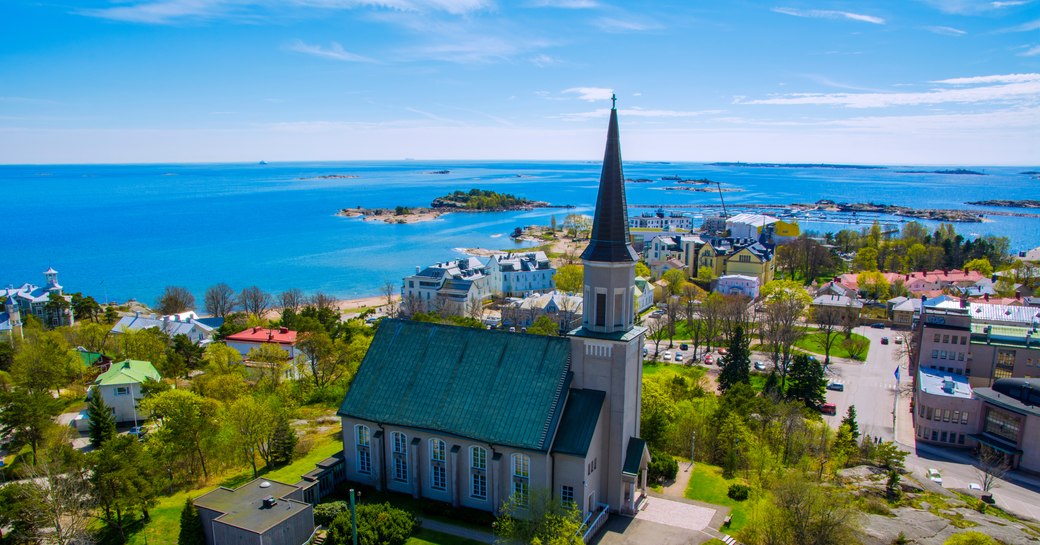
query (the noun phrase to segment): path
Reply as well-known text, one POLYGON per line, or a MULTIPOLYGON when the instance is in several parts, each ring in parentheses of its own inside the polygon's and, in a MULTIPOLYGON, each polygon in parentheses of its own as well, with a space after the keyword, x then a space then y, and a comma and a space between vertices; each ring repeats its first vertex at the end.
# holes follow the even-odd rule
POLYGON ((482 543, 495 544, 495 537, 492 533, 446 522, 422 517, 418 517, 421 523, 421 527, 425 529, 463 538, 482 543))

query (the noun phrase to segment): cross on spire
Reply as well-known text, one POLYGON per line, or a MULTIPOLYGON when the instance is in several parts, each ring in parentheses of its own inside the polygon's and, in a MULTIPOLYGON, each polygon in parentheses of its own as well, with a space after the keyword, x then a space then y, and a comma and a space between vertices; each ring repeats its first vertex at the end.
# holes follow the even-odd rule
POLYGON ((616 110, 616 94, 612 93, 612 99, 611 97, 612 103, 612 110, 616 110))

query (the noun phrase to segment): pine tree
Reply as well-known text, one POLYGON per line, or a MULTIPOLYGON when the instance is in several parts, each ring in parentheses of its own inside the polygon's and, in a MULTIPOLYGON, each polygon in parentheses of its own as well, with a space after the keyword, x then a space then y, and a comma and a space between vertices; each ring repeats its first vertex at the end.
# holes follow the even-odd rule
POLYGON ((780 391, 780 382, 777 374, 775 368, 768 375, 763 388, 763 393, 777 398, 782 394, 780 391))
POLYGON ((737 325, 734 330, 725 364, 719 376, 719 388, 724 392, 737 383, 750 383, 750 354, 747 340, 742 327, 737 325))
POLYGON ((180 521, 180 530, 178 538, 178 545, 205 545, 205 539, 201 519, 195 506, 192 499, 190 497, 186 499, 184 508, 182 510, 180 521))
POLYGON ((858 429, 856 409, 854 405, 849 405, 846 416, 842 419, 841 425, 847 425, 851 432, 854 440, 858 440, 860 436, 858 429))
POLYGON ((273 464, 287 464, 292 461, 298 438, 289 424, 288 420, 283 414, 278 420, 275 426, 271 442, 271 459, 273 464))
POLYGON ((87 414, 89 421, 89 432, 91 445, 97 450, 107 441, 116 435, 116 424, 113 412, 110 408, 104 401, 100 391, 95 390, 87 406, 87 414))
POLYGON ((818 362, 811 360, 805 354, 798 354, 792 361, 788 379, 788 387, 786 393, 788 399, 801 401, 808 407, 814 408, 825 402, 825 394, 826 382, 822 366, 818 362))

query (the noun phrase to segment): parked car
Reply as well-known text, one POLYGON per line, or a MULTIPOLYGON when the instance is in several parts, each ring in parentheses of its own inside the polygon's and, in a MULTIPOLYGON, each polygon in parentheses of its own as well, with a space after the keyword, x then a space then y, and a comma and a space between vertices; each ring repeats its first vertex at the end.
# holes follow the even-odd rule
POLYGON ((932 481, 941 486, 943 482, 941 474, 938 469, 932 468, 927 469, 927 477, 932 481))
POLYGON ((684 351, 688 350, 689 349, 689 345, 685 343, 681 343, 683 344, 680 344, 680 349, 684 351))
POLYGON ((882 329, 886 328, 884 323, 877 322, 879 323, 874 323, 869 326, 876 329, 882 329))
POLYGON ((903 343, 903 337, 901 336, 896 336, 894 340, 895 344, 897 344, 898 345, 903 343))
POLYGON ((885 337, 882 337, 880 342, 881 342, 882 345, 886 345, 889 344, 889 339, 886 335, 885 337))
POLYGON ((671 361, 672 357, 672 354, 669 352, 664 352, 662 356, 662 359, 665 361, 671 361))
POLYGON ((712 356, 709 354, 704 357, 704 363, 707 365, 711 365, 712 363, 712 356))
POLYGON ((676 352, 675 354, 675 358, 674 358, 676 362, 680 362, 683 361, 683 354, 680 352, 676 352))
POLYGON ((721 355, 725 355, 729 352, 728 351, 727 349, 723 347, 718 349, 718 353, 721 355))
POLYGON ((982 486, 980 484, 976 483, 972 482, 974 483, 969 483, 969 490, 976 491, 980 491, 982 490, 982 486))
POLYGON ((766 365, 764 362, 760 361, 755 361, 754 364, 754 368, 757 370, 761 371, 766 369, 766 365))
POLYGON ((827 415, 836 415, 837 410, 836 409, 836 405, 831 403, 825 403, 820 405, 819 409, 822 414, 827 415))
POLYGON ((828 384, 826 388, 829 390, 836 391, 844 391, 844 384, 840 382, 832 382, 828 384))
POLYGON ((648 348, 644 347, 642 353, 644 358, 647 357, 648 353, 648 348))

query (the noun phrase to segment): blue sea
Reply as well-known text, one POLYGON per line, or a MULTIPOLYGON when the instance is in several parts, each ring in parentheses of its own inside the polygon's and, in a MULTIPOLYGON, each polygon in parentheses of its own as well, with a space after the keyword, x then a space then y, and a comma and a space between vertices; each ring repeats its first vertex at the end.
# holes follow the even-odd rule
MULTIPOLYGON (((4 221, 0 236, 0 284, 43 283, 42 270, 54 266, 66 291, 81 291, 103 301, 124 301, 132 297, 151 304, 166 285, 186 286, 200 299, 207 286, 224 281, 237 290, 254 284, 274 293, 293 287, 348 298, 378 294, 387 279, 396 283, 420 266, 460 256, 457 248, 476 247, 499 249, 518 247, 507 235, 517 226, 549 223, 554 215, 560 223, 569 212, 592 214, 600 170, 600 162, 438 162, 403 161, 246 164, 55 165, 0 166, 4 221), (496 213, 454 213, 428 223, 391 225, 335 216, 338 209, 350 207, 428 206, 432 199, 458 189, 488 189, 575 208, 496 213), (316 178, 330 175, 357 176, 353 178, 316 178)), ((632 215, 652 211, 655 205, 676 206, 697 217, 717 211, 698 207, 720 204, 720 194, 664 190, 677 184, 661 177, 708 178, 736 191, 723 194, 728 209, 744 204, 812 203, 823 198, 838 202, 875 202, 925 208, 972 208, 963 203, 974 200, 1040 198, 1040 181, 1022 173, 1036 167, 977 167, 985 176, 896 172, 900 170, 940 170, 944 167, 867 169, 729 166, 700 164, 626 162, 627 178, 648 178, 653 182, 626 184, 632 215)), ((1040 219, 993 216, 991 223, 957 224, 957 230, 970 239, 985 234, 1008 236, 1016 252, 1040 246, 1040 219)), ((866 227, 872 216, 861 217, 865 224, 801 221, 803 228, 821 231, 866 227)), ((898 218, 879 218, 898 228, 898 218)), ((1037 210, 991 209, 1029 213, 1037 210)))

